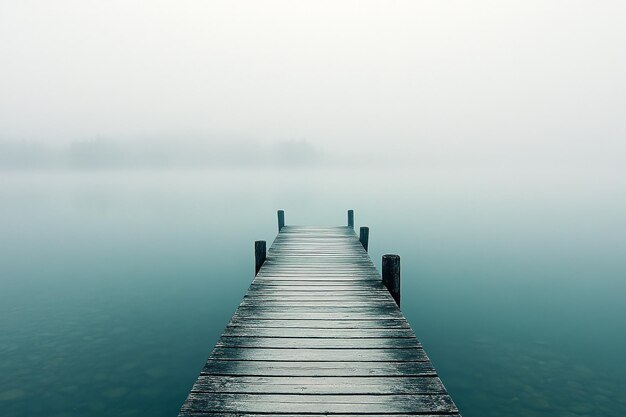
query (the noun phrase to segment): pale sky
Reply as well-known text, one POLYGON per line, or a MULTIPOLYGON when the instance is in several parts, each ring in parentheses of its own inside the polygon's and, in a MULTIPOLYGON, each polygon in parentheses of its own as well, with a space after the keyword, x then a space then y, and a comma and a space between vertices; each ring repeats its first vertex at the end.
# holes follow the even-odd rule
POLYGON ((565 0, 481 1, 321 1, 97 0, 0 0, 0 140, 32 140, 54 143, 101 136, 122 140, 160 135, 182 138, 187 134, 212 138, 226 135, 265 141, 306 139, 327 149, 431 153, 462 152, 487 153, 549 152, 615 158, 626 154, 626 2, 565 0))

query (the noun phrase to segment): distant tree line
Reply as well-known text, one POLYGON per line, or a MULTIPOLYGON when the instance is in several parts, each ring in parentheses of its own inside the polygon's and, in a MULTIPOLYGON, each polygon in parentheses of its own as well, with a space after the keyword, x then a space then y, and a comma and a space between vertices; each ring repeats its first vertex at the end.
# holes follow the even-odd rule
POLYGON ((143 168, 147 169, 223 167, 228 166, 242 167, 265 166, 308 166, 322 164, 325 160, 323 151, 306 140, 281 141, 268 144, 251 141, 179 140, 129 141, 117 141, 103 138, 87 139, 64 145, 54 145, 31 141, 0 141, 0 169, 8 170, 56 169, 105 170, 143 168))

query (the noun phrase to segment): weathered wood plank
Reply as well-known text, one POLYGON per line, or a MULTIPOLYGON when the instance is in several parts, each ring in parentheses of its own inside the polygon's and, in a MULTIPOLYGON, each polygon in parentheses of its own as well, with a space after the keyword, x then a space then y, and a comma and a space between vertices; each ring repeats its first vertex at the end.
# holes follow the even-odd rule
POLYGON ((297 303, 293 303, 289 306, 273 305, 268 305, 264 303, 258 303, 248 302, 240 304, 238 311, 240 313, 246 312, 263 313, 282 313, 299 314, 299 318, 303 317, 310 317, 307 315, 320 313, 329 314, 345 314, 349 313, 366 315, 371 314, 378 316, 386 315, 392 317, 402 317, 401 313, 393 305, 385 303, 374 303, 369 305, 357 306, 344 306, 328 305, 321 308, 315 305, 301 305, 297 303))
POLYGON ((363 280, 359 281, 347 280, 339 280, 335 281, 325 280, 311 280, 303 281, 292 277, 290 280, 267 280, 263 281, 259 280, 255 280, 252 285, 254 290, 258 287, 277 287, 288 288, 292 290, 300 289, 306 291, 306 287, 314 287, 319 290, 326 288, 336 290, 348 290, 352 288, 356 290, 365 290, 370 289, 375 290, 384 288, 380 282, 372 280, 363 280))
POLYGON ((372 395, 411 394, 415 395, 426 394, 441 394, 446 392, 439 378, 434 376, 428 376, 417 378, 395 377, 334 377, 330 376, 318 377, 266 377, 207 375, 201 375, 191 389, 196 392, 217 393, 234 393, 251 394, 255 393, 278 394, 304 394, 327 395, 331 394, 372 395))
POLYGON ((279 326, 273 327, 266 327, 235 326, 224 329, 223 336, 230 337, 261 337, 284 338, 322 338, 326 339, 339 338, 345 339, 348 338, 358 339, 377 338, 415 338, 414 332, 409 328, 359 328, 355 329, 301 328, 295 328, 279 326))
POLYGON ((389 296, 388 291, 381 286, 375 288, 369 287, 360 289, 352 286, 330 286, 304 285, 295 287, 281 284, 275 285, 252 285, 246 295, 251 297, 258 296, 265 296, 270 295, 276 297, 301 297, 303 296, 315 298, 322 297, 367 297, 369 293, 373 297, 385 297, 389 296))
MULTIPOLYGON (((219 417, 268 417, 274 414, 260 413, 262 414, 254 413, 256 414, 248 413, 229 413, 219 412, 219 417)), ((216 415, 216 413, 201 411, 203 412, 184 411, 179 415, 186 417, 205 417, 213 415, 216 415)), ((280 417, 320 417, 320 414, 308 414, 301 413, 297 414, 280 414, 280 417)), ((419 414, 420 417, 460 417, 460 414, 450 414, 447 413, 443 414, 419 414)), ((414 417, 418 414, 397 414, 385 414, 385 416, 396 417, 414 417)), ((333 414, 332 417, 354 417, 356 414, 333 414)))
POLYGON ((212 410, 220 412, 277 413, 309 413, 318 414, 355 413, 364 414, 415 413, 416 410, 428 410, 435 413, 454 413, 458 411, 448 395, 444 394, 404 395, 297 395, 259 394, 236 394, 222 393, 215 395, 208 393, 197 393, 192 391, 182 409, 188 411, 212 410))
POLYGON ((277 327, 282 328, 305 328, 328 329, 369 329, 402 328, 406 329, 410 327, 405 320, 391 319, 382 319, 378 318, 358 321, 352 320, 339 320, 335 318, 330 320, 294 319, 260 319, 257 317, 251 317, 247 316, 241 317, 235 314, 228 325, 231 327, 250 327, 273 328, 277 327))
POLYGON ((332 308, 344 310, 354 308, 367 308, 374 309, 378 308, 387 301, 386 299, 370 300, 354 300, 342 302, 339 299, 330 301, 318 300, 301 300, 291 301, 287 300, 283 301, 277 300, 255 299, 245 299, 240 305, 240 307, 250 307, 252 308, 261 306, 268 307, 274 307, 280 309, 287 309, 302 307, 308 307, 317 309, 332 308))
POLYGON ((242 348, 280 348, 303 349, 410 349, 422 347, 416 338, 373 338, 361 339, 351 338, 347 339, 341 338, 304 338, 300 337, 296 338, 278 337, 238 337, 222 336, 216 345, 217 347, 242 348))
POLYGON ((409 377, 436 376, 436 372, 430 362, 340 362, 326 361, 322 362, 308 361, 297 361, 285 362, 277 361, 267 362, 245 361, 225 361, 210 359, 206 363, 201 373, 215 375, 276 376, 338 376, 357 377, 361 376, 370 377, 398 376, 409 377))
POLYGON ((302 309, 295 311, 284 311, 276 310, 272 311, 264 310, 243 310, 236 313, 235 317, 239 319, 245 318, 268 319, 274 320, 283 319, 287 319, 298 320, 304 317, 311 320, 323 320, 327 321, 336 320, 374 320, 378 318, 395 319, 400 320, 404 318, 398 312, 392 311, 382 311, 378 315, 376 311, 353 312, 349 311, 341 312, 340 310, 333 312, 322 311, 320 312, 302 309))
POLYGON ((356 362, 404 362, 427 361, 428 359, 422 348, 416 348, 409 351, 406 349, 308 349, 288 348, 284 349, 260 348, 230 348, 217 346, 213 351, 210 358, 222 360, 228 360, 281 361, 333 361, 356 362))
POLYGON ((353 303, 356 305, 362 304, 375 306, 389 302, 389 298, 383 295, 370 297, 364 296, 356 296, 348 294, 343 296, 331 295, 325 297, 321 295, 317 297, 309 295, 275 296, 277 295, 269 294, 246 296, 242 301, 242 305, 263 303, 270 306, 291 305, 302 305, 300 306, 313 305, 319 306, 328 305, 334 305, 340 303, 353 303))

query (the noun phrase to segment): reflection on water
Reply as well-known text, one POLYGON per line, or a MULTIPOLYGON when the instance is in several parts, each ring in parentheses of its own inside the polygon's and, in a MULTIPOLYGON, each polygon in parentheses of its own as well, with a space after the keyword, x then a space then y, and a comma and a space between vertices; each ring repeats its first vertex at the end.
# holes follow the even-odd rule
POLYGON ((626 350, 624 293, 626 288, 624 176, 582 177, 541 173, 501 175, 406 171, 381 172, 311 170, 262 172, 225 170, 200 172, 130 172, 75 174, 0 174, 0 415, 8 417, 30 415, 69 416, 175 416, 203 363, 253 277, 253 240, 272 240, 276 230, 275 209, 286 209, 287 224, 345 224, 345 210, 355 208, 356 226, 371 226, 370 251, 378 266, 382 253, 400 253, 403 266, 403 308, 464 416, 626 416, 626 367, 621 357, 626 350))

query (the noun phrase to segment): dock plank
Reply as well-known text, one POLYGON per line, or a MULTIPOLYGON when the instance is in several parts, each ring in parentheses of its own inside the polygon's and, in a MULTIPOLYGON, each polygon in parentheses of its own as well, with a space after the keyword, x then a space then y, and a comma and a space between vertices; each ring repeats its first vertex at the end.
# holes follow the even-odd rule
POLYGON ((263 337, 236 337, 222 336, 216 346, 221 347, 236 348, 254 348, 309 349, 407 349, 420 348, 421 346, 416 338, 365 338, 361 339, 353 338, 311 338, 263 337))
POLYGON ((454 413, 458 411, 448 394, 400 395, 308 395, 298 394, 292 395, 270 394, 242 394, 220 393, 216 396, 209 393, 192 391, 184 405, 182 411, 191 411, 212 410, 216 412, 271 413, 281 414, 288 413, 333 414, 339 413, 354 414, 364 414, 415 413, 415 410, 428 410, 432 413, 454 413))
POLYGON ((414 332, 408 328, 368 328, 346 329, 310 328, 296 328, 279 326, 275 327, 254 327, 234 326, 226 328, 222 336, 225 337, 260 337, 283 338, 319 338, 330 339, 334 338, 349 339, 356 339, 383 338, 387 339, 400 338, 415 338, 414 332))
POLYGON ((391 319, 382 319, 378 318, 374 319, 357 321, 353 320, 340 320, 335 318, 331 320, 295 319, 261 319, 257 317, 253 318, 248 316, 242 317, 235 315, 231 320, 228 326, 235 327, 261 327, 270 328, 274 327, 287 328, 307 328, 330 329, 361 329, 400 328, 411 328, 405 320, 391 319))
POLYGON ((316 376, 381 377, 390 376, 411 377, 434 376, 438 375, 430 362, 339 362, 327 361, 323 362, 305 361, 282 362, 278 361, 266 362, 244 361, 225 361, 210 359, 203 368, 201 375, 236 375, 259 376, 316 376))
POLYGON ((374 395, 409 394, 417 395, 426 394, 441 394, 446 392, 439 378, 435 376, 426 376, 418 378, 407 378, 395 376, 374 378, 368 377, 334 377, 330 376, 320 377, 300 377, 284 376, 280 377, 224 376, 202 375, 196 382, 193 388, 194 392, 256 394, 260 393, 273 394, 303 394, 326 395, 335 394, 374 395))
POLYGON ((362 362, 399 362, 426 361, 429 359, 421 348, 416 348, 409 352, 404 349, 325 349, 291 348, 280 349, 268 348, 235 348, 216 346, 211 354, 211 358, 223 360, 236 360, 273 361, 339 361, 362 362))

